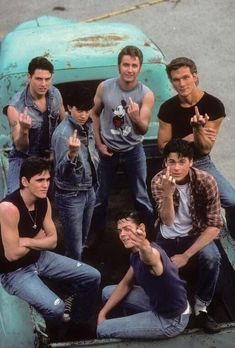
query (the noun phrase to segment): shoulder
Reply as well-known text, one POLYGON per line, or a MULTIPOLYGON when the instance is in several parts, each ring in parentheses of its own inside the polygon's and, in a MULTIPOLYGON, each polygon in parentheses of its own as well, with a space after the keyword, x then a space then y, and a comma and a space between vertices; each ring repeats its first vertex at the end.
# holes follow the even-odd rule
POLYGON ((192 176, 192 180, 200 182, 203 186, 207 187, 207 188, 211 186, 213 187, 217 187, 217 185, 216 181, 213 176, 209 173, 205 171, 192 167, 191 170, 192 176))
POLYGON ((0 204, 0 217, 1 221, 5 220, 5 221, 14 219, 15 218, 19 218, 19 211, 16 205, 11 202, 7 201, 2 201, 0 204))
POLYGON ((49 94, 53 96, 55 98, 61 100, 62 98, 61 94, 58 88, 54 86, 50 86, 49 91, 48 89, 49 94))
POLYGON ((200 104, 205 105, 205 107, 209 109, 211 111, 216 114, 218 113, 219 116, 225 116, 225 109, 224 105, 220 99, 206 92, 204 92, 204 94, 200 101, 199 102, 199 106, 200 108, 200 104))

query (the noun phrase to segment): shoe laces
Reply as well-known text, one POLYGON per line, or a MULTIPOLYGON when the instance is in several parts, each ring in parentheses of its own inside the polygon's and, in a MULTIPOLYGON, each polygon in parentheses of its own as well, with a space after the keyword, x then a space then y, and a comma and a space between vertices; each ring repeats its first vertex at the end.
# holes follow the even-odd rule
POLYGON ((66 322, 70 321, 71 317, 71 311, 73 303, 74 297, 72 296, 68 296, 70 297, 67 297, 64 301, 65 304, 63 317, 63 321, 66 322))

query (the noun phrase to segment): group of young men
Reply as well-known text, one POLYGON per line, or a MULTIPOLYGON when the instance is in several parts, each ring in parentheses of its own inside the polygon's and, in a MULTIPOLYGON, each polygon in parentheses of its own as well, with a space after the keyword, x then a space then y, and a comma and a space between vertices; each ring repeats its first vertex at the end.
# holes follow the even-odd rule
POLYGON ((215 242, 222 226, 221 207, 225 208, 227 225, 230 235, 235 239, 235 190, 218 171, 210 159, 210 153, 225 115, 224 106, 220 100, 198 88, 198 76, 196 66, 192 60, 184 57, 173 59, 167 67, 167 74, 177 94, 162 104, 158 113, 159 123, 158 144, 163 156, 165 168, 154 176, 151 183, 152 198, 155 203, 153 208, 146 184, 147 171, 143 140, 151 118, 154 101, 153 92, 138 80, 143 58, 141 50, 134 46, 125 46, 118 55, 119 77, 100 82, 94 98, 88 89, 70 90, 63 102, 60 91, 52 85, 53 66, 45 57, 36 57, 29 63, 27 87, 15 95, 4 109, 8 117, 12 133, 13 147, 9 157, 8 194, 0 204, 1 237, 0 242, 0 281, 6 291, 23 299, 36 308, 45 318, 49 334, 59 341, 64 318, 64 300, 50 290, 40 277, 47 277, 63 284, 73 299, 68 331, 70 335, 88 330, 90 319, 94 313, 101 276, 96 269, 82 262, 82 251, 89 238, 89 232, 100 234, 104 232, 112 183, 120 161, 124 163, 135 205, 133 212, 123 212, 117 216, 117 229, 119 237, 125 248, 130 249, 130 267, 118 285, 105 287, 102 293, 104 305, 98 314, 97 337, 144 338, 160 338, 177 336, 187 326, 191 311, 187 296, 186 283, 179 275, 179 270, 193 259, 197 259, 198 279, 193 311, 198 325, 209 333, 219 332, 218 324, 207 314, 207 308, 213 299, 220 268, 220 255, 215 242), (49 251, 56 247, 57 239, 56 229, 51 216, 51 205, 47 197, 51 175, 50 165, 53 161, 53 187, 55 206, 62 223, 64 235, 65 256, 49 251), (147 238, 147 231, 152 235, 156 218, 157 239, 153 242, 147 238))

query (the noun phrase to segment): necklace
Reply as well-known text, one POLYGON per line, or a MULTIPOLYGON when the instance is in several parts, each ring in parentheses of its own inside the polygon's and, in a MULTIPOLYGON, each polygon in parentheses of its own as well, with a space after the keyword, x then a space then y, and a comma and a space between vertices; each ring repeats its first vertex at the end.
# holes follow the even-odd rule
POLYGON ((35 216, 34 220, 29 210, 28 211, 29 216, 31 220, 33 223, 32 229, 33 228, 35 231, 37 228, 36 220, 37 218, 37 207, 35 210, 35 216))

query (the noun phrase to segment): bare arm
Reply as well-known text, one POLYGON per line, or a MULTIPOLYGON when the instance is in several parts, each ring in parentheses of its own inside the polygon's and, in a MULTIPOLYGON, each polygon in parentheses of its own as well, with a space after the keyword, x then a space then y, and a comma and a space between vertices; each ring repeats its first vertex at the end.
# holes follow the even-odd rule
POLYGON ((121 280, 104 306, 99 313, 98 318, 98 324, 99 324, 106 319, 107 314, 128 294, 132 287, 133 286, 134 272, 132 267, 131 266, 122 280, 121 280))
POLYGON ((163 224, 169 226, 173 224, 175 219, 175 211, 173 197, 176 187, 175 180, 170 174, 170 170, 168 166, 166 172, 166 173, 152 182, 152 188, 153 198, 157 197, 156 198, 158 202, 158 205, 157 210, 163 224))
POLYGON ((0 211, 1 233, 2 239, 5 257, 6 257, 8 261, 14 261, 20 259, 28 253, 30 249, 24 246, 20 246, 20 239, 18 229, 18 225, 20 217, 18 209, 11 203, 7 202, 2 202, 0 205, 0 211))
POLYGON ((18 151, 26 152, 28 150, 29 142, 29 129, 31 128, 32 122, 31 118, 28 114, 28 109, 26 106, 23 113, 19 113, 13 106, 9 106, 7 110, 7 114, 9 122, 11 129, 11 133, 14 145, 18 151))
POLYGON ((144 135, 148 130, 149 124, 151 119, 152 111, 154 104, 154 96, 152 91, 148 91, 145 95, 143 99, 141 109, 139 109, 139 105, 137 103, 133 102, 131 98, 129 98, 129 102, 127 111, 129 116, 138 129, 140 133, 144 135))
POLYGON ((217 119, 212 121, 209 121, 209 117, 206 113, 204 117, 202 114, 201 116, 197 107, 195 107, 195 114, 191 119, 191 124, 193 128, 193 133, 194 143, 197 148, 204 154, 208 154, 211 150, 214 144, 215 138, 218 133, 221 124, 223 120, 223 117, 217 119))
POLYGON ((104 155, 108 156, 112 156, 112 154, 108 151, 107 146, 103 143, 101 138, 100 123, 100 115, 102 111, 103 107, 102 97, 103 95, 103 83, 100 83, 97 89, 94 99, 94 106, 92 109, 91 113, 91 117, 93 121, 93 126, 95 137, 96 145, 99 151, 104 155))
POLYGON ((150 243, 146 238, 146 233, 145 228, 143 224, 140 224, 140 225, 136 232, 132 232, 130 236, 131 239, 134 245, 139 251, 140 259, 147 265, 151 267, 151 271, 157 276, 160 276, 163 272, 163 265, 162 263, 160 254, 158 250, 152 247, 150 243))
POLYGON ((43 229, 45 234, 45 238, 20 238, 20 246, 30 248, 28 249, 42 250, 53 249, 56 247, 57 243, 57 234, 54 222, 53 222, 51 214, 51 206, 49 200, 47 199, 48 203, 48 207, 47 210, 46 215, 43 222, 43 229))
POLYGON ((207 245, 211 242, 218 236, 219 232, 219 228, 208 226, 200 235, 197 240, 193 243, 191 247, 186 250, 183 254, 178 254, 171 257, 172 262, 179 268, 184 266, 185 265, 186 265, 190 258, 207 245))
POLYGON ((165 146, 172 138, 172 125, 161 120, 159 120, 158 138, 158 142, 159 150, 162 152, 165 146))

